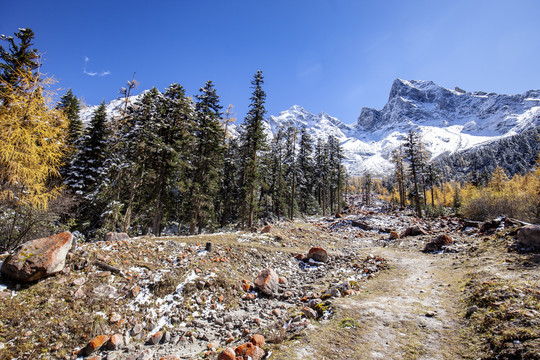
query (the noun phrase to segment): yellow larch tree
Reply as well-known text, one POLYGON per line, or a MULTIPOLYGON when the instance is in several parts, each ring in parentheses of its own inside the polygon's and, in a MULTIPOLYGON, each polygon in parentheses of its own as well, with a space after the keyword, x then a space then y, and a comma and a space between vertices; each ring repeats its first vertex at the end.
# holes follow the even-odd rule
POLYGON ((57 175, 65 150, 65 141, 68 123, 62 112, 50 106, 52 93, 45 92, 44 88, 49 86, 53 81, 48 78, 42 79, 39 72, 18 71, 19 83, 14 85, 0 78, 0 202, 8 201, 17 207, 22 206, 29 206, 36 209, 46 209, 49 201, 58 194, 59 187, 51 184, 51 178, 57 175))

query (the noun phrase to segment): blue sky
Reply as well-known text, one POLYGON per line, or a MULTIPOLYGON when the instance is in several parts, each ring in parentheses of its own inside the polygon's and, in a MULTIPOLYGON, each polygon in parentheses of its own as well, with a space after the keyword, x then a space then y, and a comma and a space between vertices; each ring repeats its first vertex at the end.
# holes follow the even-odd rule
POLYGON ((497 1, 454 0, 450 1, 273 0, 125 1, 106 0, 86 1, 0 0, 0 34, 12 35, 20 27, 31 27, 36 34, 35 45, 44 55, 43 71, 55 77, 62 92, 70 88, 88 104, 97 104, 103 99, 108 101, 118 97, 118 90, 134 74, 140 85, 136 93, 154 86, 163 91, 171 83, 181 83, 190 95, 195 95, 206 80, 213 80, 223 105, 233 104, 239 121, 245 117, 251 94, 250 82, 254 73, 260 68, 264 73, 268 115, 277 114, 297 103, 313 113, 324 111, 346 123, 354 123, 362 107, 382 108, 386 101, 394 78, 430 80, 449 88, 457 86, 469 91, 479 90, 512 94, 540 88, 540 1, 529 0, 497 1))

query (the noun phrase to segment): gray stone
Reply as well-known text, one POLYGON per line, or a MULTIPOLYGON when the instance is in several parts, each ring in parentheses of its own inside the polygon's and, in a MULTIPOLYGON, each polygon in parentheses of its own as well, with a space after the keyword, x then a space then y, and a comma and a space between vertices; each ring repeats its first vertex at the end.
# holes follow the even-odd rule
POLYGON ((341 297, 341 292, 336 288, 332 288, 329 293, 331 297, 337 298, 341 297))
POLYGON ((473 314, 479 310, 479 309, 476 305, 472 305, 474 306, 469 307, 466 313, 466 317, 469 317, 473 314))
POLYGON ((317 313, 315 310, 308 307, 303 307, 301 310, 305 317, 309 319, 316 319, 318 314, 317 313))
POLYGON ((107 241, 118 241, 125 240, 129 239, 129 235, 128 235, 125 233, 110 232, 106 234, 105 233, 104 240, 107 241))
POLYGON ((134 336, 140 334, 143 329, 142 325, 140 324, 136 324, 131 331, 131 335, 134 336))
POLYGON ((526 225, 521 228, 518 232, 518 242, 521 246, 534 249, 536 250, 540 250, 540 225, 526 225))

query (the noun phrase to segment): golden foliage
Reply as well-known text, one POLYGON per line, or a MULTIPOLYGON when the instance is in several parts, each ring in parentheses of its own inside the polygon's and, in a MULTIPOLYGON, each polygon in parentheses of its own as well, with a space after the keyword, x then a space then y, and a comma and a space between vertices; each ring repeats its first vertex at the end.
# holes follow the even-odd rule
POLYGON ((467 185, 462 189, 463 203, 462 211, 464 216, 474 219, 481 220, 496 217, 502 215, 532 222, 538 221, 538 211, 540 203, 540 168, 523 175, 516 174, 510 180, 501 168, 497 168, 494 172, 491 179, 485 188, 477 188, 471 185, 467 185))
POLYGON ((0 95, 0 157, 0 201, 11 200, 17 204, 29 206, 36 208, 46 208, 48 203, 59 191, 58 186, 48 186, 50 178, 57 175, 65 150, 65 142, 67 122, 62 112, 50 107, 52 94, 44 91, 44 87, 48 86, 54 81, 26 72, 20 72, 19 76, 21 80, 17 87, 7 83, 2 84, 3 91, 0 95))

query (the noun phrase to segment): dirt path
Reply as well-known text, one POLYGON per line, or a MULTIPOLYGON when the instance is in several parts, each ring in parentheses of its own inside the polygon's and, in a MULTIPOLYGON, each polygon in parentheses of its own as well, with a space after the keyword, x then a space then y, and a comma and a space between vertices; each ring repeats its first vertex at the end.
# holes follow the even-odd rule
POLYGON ((462 359, 461 354, 467 353, 459 339, 460 328, 457 321, 460 295, 459 286, 461 279, 458 268, 454 263, 456 256, 452 254, 441 254, 433 255, 412 251, 384 248, 370 248, 371 253, 386 258, 391 266, 390 270, 367 282, 361 295, 336 301, 336 312, 334 320, 309 333, 306 339, 302 339, 290 355, 299 359, 310 353, 316 359, 462 359))

